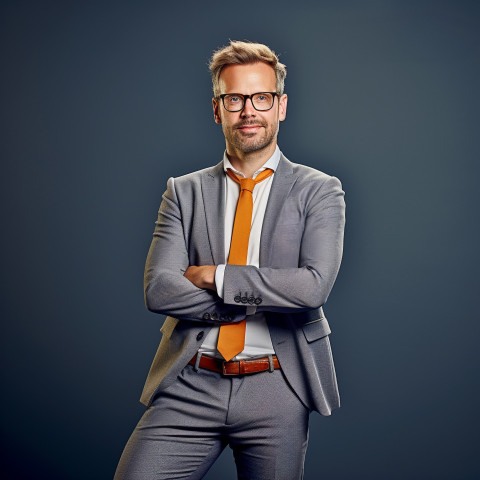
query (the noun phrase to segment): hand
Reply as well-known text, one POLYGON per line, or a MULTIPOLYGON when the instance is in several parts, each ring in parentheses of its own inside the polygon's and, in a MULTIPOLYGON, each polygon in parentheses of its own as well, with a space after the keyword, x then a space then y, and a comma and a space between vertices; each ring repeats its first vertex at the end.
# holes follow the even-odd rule
POLYGON ((193 266, 193 265, 188 267, 184 274, 185 277, 195 285, 200 288, 206 289, 210 289, 216 291, 215 278, 216 265, 197 266, 193 266))

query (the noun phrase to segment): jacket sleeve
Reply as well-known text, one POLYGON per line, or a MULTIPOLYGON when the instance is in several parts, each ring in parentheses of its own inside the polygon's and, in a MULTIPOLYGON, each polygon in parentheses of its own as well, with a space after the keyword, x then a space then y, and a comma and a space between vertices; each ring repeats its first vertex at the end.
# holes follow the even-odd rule
POLYGON ((153 239, 147 257, 144 275, 144 292, 146 305, 148 310, 180 319, 216 323, 220 323, 239 321, 245 317, 246 307, 235 305, 227 305, 218 296, 215 291, 198 288, 183 275, 190 264, 183 230, 181 213, 175 189, 173 176, 167 183, 167 189, 163 195, 153 235, 153 239))
POLYGON ((326 301, 335 281, 341 263, 345 220, 345 209, 344 194, 339 179, 330 176, 312 196, 306 208, 304 229, 301 241, 298 268, 278 268, 231 265, 225 267, 223 300, 227 304, 238 304, 239 292, 248 292, 260 301, 256 311, 270 311, 288 313, 310 310, 322 306, 326 301))

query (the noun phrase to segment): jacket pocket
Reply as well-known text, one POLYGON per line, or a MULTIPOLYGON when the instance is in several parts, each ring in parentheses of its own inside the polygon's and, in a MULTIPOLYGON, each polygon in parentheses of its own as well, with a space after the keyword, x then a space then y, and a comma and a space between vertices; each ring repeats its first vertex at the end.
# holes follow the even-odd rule
POLYGON ((331 334, 331 330, 328 323, 327 319, 325 317, 312 321, 302 325, 302 329, 306 339, 309 343, 331 334))

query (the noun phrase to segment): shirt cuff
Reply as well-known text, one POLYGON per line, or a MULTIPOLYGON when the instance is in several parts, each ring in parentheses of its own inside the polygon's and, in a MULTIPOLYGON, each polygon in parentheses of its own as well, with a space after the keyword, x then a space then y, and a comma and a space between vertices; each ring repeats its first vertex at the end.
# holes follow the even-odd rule
POLYGON ((225 264, 221 264, 217 266, 215 273, 215 283, 218 296, 223 299, 224 281, 224 274, 226 265, 225 264))

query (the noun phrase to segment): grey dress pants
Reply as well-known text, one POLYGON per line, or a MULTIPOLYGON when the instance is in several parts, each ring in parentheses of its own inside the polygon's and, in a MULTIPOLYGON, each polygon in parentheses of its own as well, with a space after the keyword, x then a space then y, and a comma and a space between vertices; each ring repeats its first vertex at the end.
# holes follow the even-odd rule
POLYGON ((303 478, 303 468, 308 439, 308 428, 309 410, 299 399, 287 383, 281 370, 268 371, 242 376, 227 376, 201 368, 196 371, 193 366, 187 365, 173 384, 159 393, 145 412, 128 441, 118 465, 114 480, 201 480, 227 444, 233 450, 238 476, 242 480, 295 480, 303 478))

